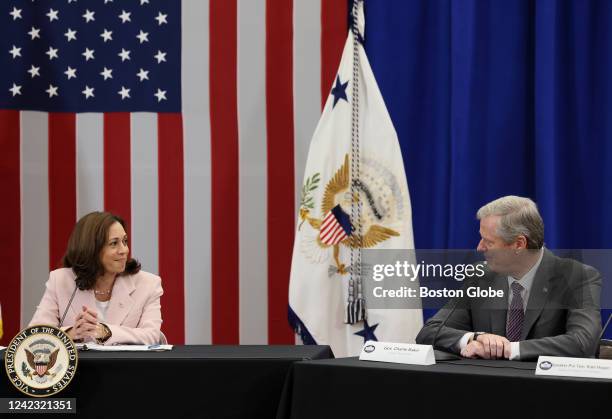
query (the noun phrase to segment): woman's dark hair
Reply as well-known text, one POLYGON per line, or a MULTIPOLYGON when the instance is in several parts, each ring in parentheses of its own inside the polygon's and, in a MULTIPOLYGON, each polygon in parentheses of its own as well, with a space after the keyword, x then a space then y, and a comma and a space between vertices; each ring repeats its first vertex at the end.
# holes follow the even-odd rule
MULTIPOLYGON (((79 289, 86 290, 93 288, 97 278, 104 274, 104 268, 101 262, 101 251, 107 242, 110 227, 116 222, 120 223, 127 232, 126 224, 119 216, 106 212, 93 212, 84 216, 78 221, 69 238, 66 252, 62 260, 63 267, 71 268, 76 276, 76 283, 79 289)), ((120 275, 139 273, 141 266, 137 260, 131 258, 127 261, 125 269, 120 275)))

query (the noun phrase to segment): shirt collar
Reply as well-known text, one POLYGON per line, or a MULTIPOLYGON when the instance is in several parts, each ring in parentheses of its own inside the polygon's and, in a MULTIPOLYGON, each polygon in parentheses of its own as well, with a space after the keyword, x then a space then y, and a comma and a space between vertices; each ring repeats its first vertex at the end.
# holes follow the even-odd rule
POLYGON ((527 290, 530 290, 532 284, 536 273, 541 263, 543 257, 544 251, 544 247, 539 251, 540 253, 538 259, 529 271, 519 280, 511 276, 507 276, 509 288, 513 282, 518 281, 523 288, 527 290))

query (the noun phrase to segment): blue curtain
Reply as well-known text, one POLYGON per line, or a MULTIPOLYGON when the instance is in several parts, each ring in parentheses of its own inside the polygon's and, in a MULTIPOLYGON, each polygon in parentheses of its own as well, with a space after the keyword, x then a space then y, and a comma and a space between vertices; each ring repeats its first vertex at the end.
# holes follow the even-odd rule
MULTIPOLYGON (((537 202, 545 222, 545 243, 551 248, 612 248, 612 2, 608 0, 563 1, 559 0, 365 0, 366 21, 365 42, 366 50, 401 143, 413 208, 413 221, 417 248, 474 248, 479 239, 475 213, 481 205, 500 196, 511 194, 531 197, 537 202)), ((612 307, 612 292, 607 284, 602 304, 607 308, 612 307)))

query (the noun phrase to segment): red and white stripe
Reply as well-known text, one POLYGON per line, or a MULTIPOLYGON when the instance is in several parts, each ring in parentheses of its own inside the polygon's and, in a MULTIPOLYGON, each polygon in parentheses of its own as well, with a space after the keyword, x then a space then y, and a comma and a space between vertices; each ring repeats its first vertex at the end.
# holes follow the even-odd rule
POLYGON ((0 111, 0 188, 4 197, 0 210, 0 229, 5 237, 0 243, 4 268, 0 293, 6 342, 29 321, 42 295, 49 270, 59 266, 71 229, 78 218, 93 210, 111 210, 128 221, 132 252, 147 271, 161 274, 165 293, 162 298, 163 330, 172 343, 269 344, 293 343, 294 335, 287 323, 288 282, 299 192, 309 143, 337 69, 347 30, 346 0, 186 0, 182 2, 182 110, 181 114, 130 113, 84 114, 0 111))
POLYGON ((343 240, 348 237, 342 226, 340 224, 333 213, 330 211, 325 217, 322 222, 320 229, 320 236, 321 242, 327 245, 335 245, 339 243, 343 240))
POLYGON ((42 377, 45 373, 47 371, 48 365, 43 365, 37 364, 35 367, 37 374, 42 377))

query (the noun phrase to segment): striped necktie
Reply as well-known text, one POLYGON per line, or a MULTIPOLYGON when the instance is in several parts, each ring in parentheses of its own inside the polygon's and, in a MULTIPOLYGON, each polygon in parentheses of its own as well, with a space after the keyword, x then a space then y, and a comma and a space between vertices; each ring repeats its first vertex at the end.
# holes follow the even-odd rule
POLYGON ((508 314, 506 332, 506 336, 510 342, 516 342, 520 340, 524 318, 524 308, 523 299, 521 295, 521 292, 524 288, 516 281, 511 284, 513 295, 512 300, 508 314))

